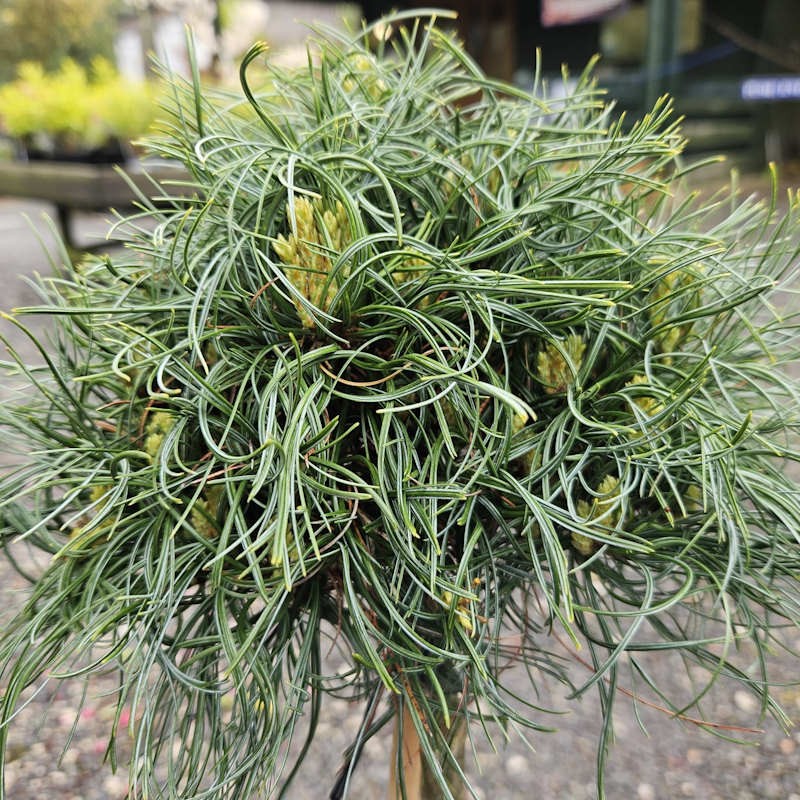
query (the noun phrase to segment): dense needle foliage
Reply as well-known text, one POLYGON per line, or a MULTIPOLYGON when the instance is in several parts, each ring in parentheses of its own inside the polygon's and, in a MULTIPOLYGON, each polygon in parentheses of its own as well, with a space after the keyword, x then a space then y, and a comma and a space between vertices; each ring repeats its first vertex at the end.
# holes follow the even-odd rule
POLYGON ((665 706, 638 655, 656 649, 750 687, 771 710, 765 658, 746 672, 727 659, 738 639, 764 654, 777 621, 798 618, 800 498, 785 463, 793 461, 799 390, 785 369, 796 356, 796 322, 784 281, 796 260, 790 217, 750 202, 705 204, 680 190, 682 139, 664 101, 629 129, 618 123, 587 76, 558 102, 491 81, 433 24, 408 20, 391 43, 367 48, 368 36, 324 39, 306 71, 272 74, 263 92, 251 89, 247 78, 262 50, 252 49, 242 66, 242 97, 176 83, 170 115, 153 152, 183 162, 191 177, 125 223, 133 238, 125 254, 85 262, 42 282, 43 306, 17 312, 47 314, 56 328, 37 368, 11 363, 25 387, 25 402, 1 412, 26 456, 0 483, 3 542, 21 538, 52 556, 26 607, 1 638, 2 719, 10 719, 26 686, 54 677, 120 669, 119 709, 130 706, 135 747, 131 769, 134 797, 246 798, 276 791, 286 777, 286 748, 301 714, 315 720, 326 692, 363 699, 365 714, 357 745, 404 705, 437 774, 443 742, 456 717, 467 717, 471 736, 542 725, 531 699, 512 696, 504 685, 509 661, 526 662, 534 689, 545 672, 568 684, 587 675, 567 671, 558 639, 581 644, 594 672, 574 693, 597 688, 609 721, 619 673, 665 706), (334 640, 350 671, 324 675, 325 640, 334 640))

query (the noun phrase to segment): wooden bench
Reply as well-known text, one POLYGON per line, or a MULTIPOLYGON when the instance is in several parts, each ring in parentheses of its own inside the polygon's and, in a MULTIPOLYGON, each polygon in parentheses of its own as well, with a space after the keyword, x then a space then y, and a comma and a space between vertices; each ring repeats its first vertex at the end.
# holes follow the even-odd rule
POLYGON ((120 166, 51 161, 0 161, 0 194, 50 202, 55 206, 59 228, 66 244, 76 249, 84 249, 75 244, 71 225, 73 211, 101 211, 113 208, 122 209, 130 207, 137 201, 137 189, 146 197, 158 197, 158 184, 186 180, 187 174, 181 165, 168 162, 131 162, 120 166))

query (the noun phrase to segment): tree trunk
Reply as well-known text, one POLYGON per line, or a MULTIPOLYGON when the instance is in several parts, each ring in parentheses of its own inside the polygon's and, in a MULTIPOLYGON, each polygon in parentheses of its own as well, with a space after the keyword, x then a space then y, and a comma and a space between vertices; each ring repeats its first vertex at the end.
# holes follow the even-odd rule
MULTIPOLYGON (((433 772, 425 759, 419 737, 407 702, 402 704, 402 715, 399 709, 395 719, 388 796, 388 800, 444 800, 447 796, 442 790, 433 772), (401 774, 405 788, 405 796, 401 785, 401 774)), ((434 721, 447 739, 453 754, 462 767, 466 741, 466 724, 462 715, 455 715, 451 720, 450 730, 446 728, 442 719, 434 721)), ((463 781, 455 768, 442 754, 439 761, 452 797, 456 800, 466 800, 467 795, 463 781)))

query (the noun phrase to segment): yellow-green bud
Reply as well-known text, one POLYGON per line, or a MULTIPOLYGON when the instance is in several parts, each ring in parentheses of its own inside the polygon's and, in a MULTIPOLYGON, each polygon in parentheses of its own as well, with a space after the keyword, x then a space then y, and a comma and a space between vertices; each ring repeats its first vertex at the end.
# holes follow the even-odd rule
MULTIPOLYGON (((633 398, 634 402, 643 412, 649 416, 653 416, 661 411, 663 407, 654 397, 647 395, 640 395, 633 398)), ((649 386, 650 384, 646 376, 639 374, 633 376, 632 380, 625 384, 626 387, 644 386, 649 386)))
POLYGON ((145 437, 143 447, 144 452, 153 458, 157 454, 161 447, 165 436, 173 427, 175 420, 171 413, 164 411, 157 411, 150 414, 145 429, 145 437))
POLYGON ((618 503, 620 494, 619 489, 619 479, 611 475, 606 475, 597 487, 597 492, 599 496, 594 499, 592 518, 603 517, 603 523, 609 527, 614 527, 620 519, 620 514, 618 503))
POLYGON ((112 486, 102 484, 92 486, 89 492, 89 496, 92 503, 96 503, 100 500, 111 490, 112 486))
POLYGON ((273 249, 281 260, 287 264, 296 263, 298 257, 294 243, 296 240, 292 234, 288 240, 280 233, 273 243, 273 249))
POLYGON ((196 500, 190 514, 190 523, 197 532, 208 539, 216 538, 220 533, 216 523, 217 514, 224 487, 220 485, 209 486, 201 498, 196 500))
MULTIPOLYGON (((576 506, 577 514, 587 523, 596 520, 603 526, 611 528, 615 527, 622 517, 618 504, 620 494, 619 487, 619 479, 611 475, 606 475, 597 486, 597 495, 590 503, 582 499, 577 502, 576 506)), ((598 544, 595 540, 578 531, 571 531, 570 536, 572 547, 583 555, 588 556, 597 550, 598 544)))
MULTIPOLYGON (((333 208, 324 208, 320 199, 312 202, 305 197, 299 196, 294 199, 294 219, 287 202, 286 215, 292 229, 292 222, 296 231, 286 235, 278 234, 272 244, 273 250, 286 267, 285 275, 306 300, 323 311, 328 310, 338 289, 340 279, 347 276, 343 270, 335 279, 331 279, 332 262, 324 251, 340 252, 348 246, 352 240, 345 207, 338 200, 333 208)), ((314 328, 314 319, 300 299, 295 297, 293 301, 304 328, 314 328)))
POLYGON ((529 473, 536 467, 540 466, 538 452, 535 448, 531 448, 517 459, 522 466, 524 472, 529 473))
MULTIPOLYGON (((650 321, 653 327, 660 326, 676 316, 699 307, 701 302, 701 293, 699 287, 690 288, 696 281, 696 272, 703 273, 703 265, 695 265, 692 272, 688 269, 677 269, 663 276, 656 284, 651 293, 651 304, 649 308, 650 321)), ((661 353, 670 353, 678 349, 691 330, 693 322, 689 321, 683 324, 667 327, 656 335, 655 340, 661 353)), ((667 364, 672 360, 668 356, 667 364)), ((659 263, 654 260, 650 263, 659 263)))
MULTIPOLYGON (((598 546, 597 542, 588 536, 578 531, 570 531, 570 537, 571 545, 577 552, 584 556, 588 556, 597 550, 598 546)), ((576 507, 578 515, 588 522, 591 518, 592 514, 592 507, 584 500, 578 500, 576 507)))
POLYGON ((513 415, 511 425, 513 433, 517 433, 523 429, 527 423, 529 418, 527 413, 521 412, 517 412, 513 415))
POLYGON ((691 512, 702 511, 704 507, 703 502, 703 492, 700 486, 693 484, 686 489, 684 504, 687 512, 691 512))
POLYGON ((379 69, 377 63, 362 52, 349 57, 348 62, 351 72, 342 79, 341 84, 345 92, 351 93, 360 85, 371 100, 378 100, 386 90, 386 83, 376 75, 379 69))
POLYGON ((537 359, 537 374, 547 394, 553 394, 564 393, 572 382, 583 362, 586 344, 580 334, 569 334, 561 344, 560 349, 550 342, 546 343, 543 350, 539 352, 537 359))
POLYGON ((579 553, 584 556, 589 556, 598 549, 598 543, 594 540, 586 535, 576 531, 572 531, 570 534, 570 539, 572 547, 579 553))

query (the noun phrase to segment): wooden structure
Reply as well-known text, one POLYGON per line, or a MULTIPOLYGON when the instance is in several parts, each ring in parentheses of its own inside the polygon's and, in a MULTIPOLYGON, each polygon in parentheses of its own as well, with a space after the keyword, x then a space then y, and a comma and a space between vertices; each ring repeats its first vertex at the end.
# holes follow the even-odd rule
POLYGON ((68 246, 78 249, 72 236, 71 223, 73 211, 100 211, 112 208, 128 208, 134 204, 139 192, 146 197, 156 197, 160 194, 159 184, 184 180, 187 176, 181 165, 164 162, 141 163, 133 162, 120 166, 51 161, 0 161, 0 195, 21 197, 52 203, 55 207, 61 234, 68 246))

